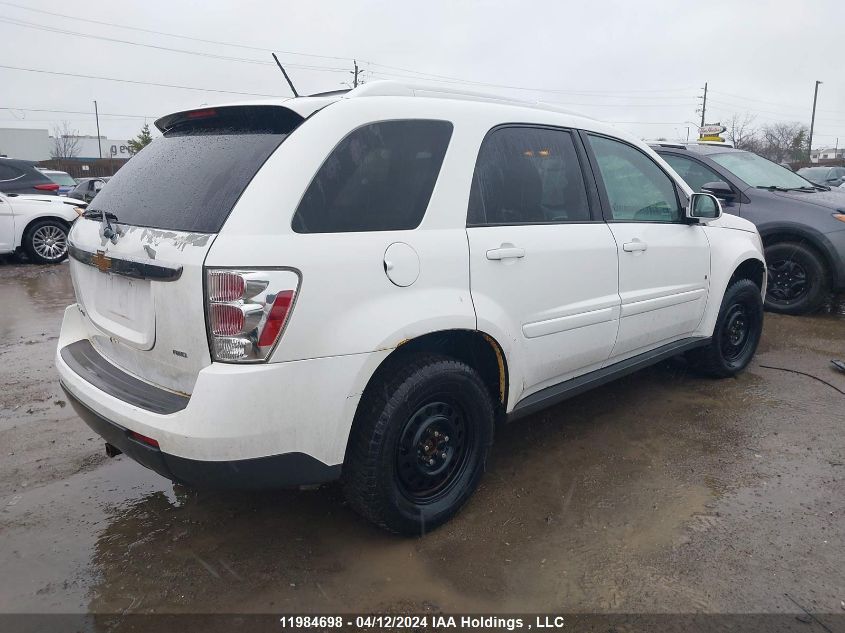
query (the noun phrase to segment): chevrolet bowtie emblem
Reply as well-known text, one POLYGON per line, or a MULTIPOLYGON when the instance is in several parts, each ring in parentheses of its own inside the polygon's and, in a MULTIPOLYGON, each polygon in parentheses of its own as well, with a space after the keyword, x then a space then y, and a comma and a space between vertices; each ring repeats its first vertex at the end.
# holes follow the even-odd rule
POLYGON ((112 263, 111 258, 106 255, 104 251, 98 250, 95 255, 92 256, 92 264, 101 272, 107 272, 111 269, 112 263))

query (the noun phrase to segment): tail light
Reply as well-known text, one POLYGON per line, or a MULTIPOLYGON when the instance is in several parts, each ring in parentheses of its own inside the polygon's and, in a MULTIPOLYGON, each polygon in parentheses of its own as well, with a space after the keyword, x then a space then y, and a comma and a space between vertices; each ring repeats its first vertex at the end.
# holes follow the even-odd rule
POLYGON ((34 185, 34 189, 42 191, 57 191, 60 187, 60 185, 53 183, 48 183, 46 184, 40 184, 34 185))
POLYGON ((206 304, 211 352, 214 360, 233 362, 264 362, 277 344, 290 317, 299 283, 299 275, 292 270, 225 270, 213 269, 207 271, 206 286, 206 304))

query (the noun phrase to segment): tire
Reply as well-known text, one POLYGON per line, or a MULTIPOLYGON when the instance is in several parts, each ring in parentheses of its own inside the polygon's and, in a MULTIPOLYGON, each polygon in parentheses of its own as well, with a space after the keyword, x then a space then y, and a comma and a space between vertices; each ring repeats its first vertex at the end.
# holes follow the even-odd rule
POLYGON ((715 377, 732 377, 743 371, 749 364, 755 353, 762 333, 763 317, 763 304, 758 286, 749 279, 741 279, 732 283, 727 289, 723 298, 713 335, 707 346, 693 350, 686 355, 690 364, 700 372, 715 377))
POLYGON ((391 371, 384 371, 365 392, 354 421, 343 469, 342 484, 347 501, 357 512, 370 521, 392 532, 407 535, 422 535, 447 521, 459 510, 475 490, 484 471, 493 437, 495 410, 492 395, 476 371, 464 363, 447 357, 426 354, 412 357, 391 371))
POLYGON ((44 219, 36 222, 28 228, 23 238, 23 247, 31 261, 40 264, 53 264, 61 262, 67 257, 68 249, 68 226, 60 221, 51 219, 44 219))
POLYGON ((816 252, 802 244, 790 242, 772 244, 764 250, 767 263, 767 291, 765 305, 766 309, 780 313, 794 315, 804 314, 818 309, 829 293, 829 280, 825 264, 816 252))

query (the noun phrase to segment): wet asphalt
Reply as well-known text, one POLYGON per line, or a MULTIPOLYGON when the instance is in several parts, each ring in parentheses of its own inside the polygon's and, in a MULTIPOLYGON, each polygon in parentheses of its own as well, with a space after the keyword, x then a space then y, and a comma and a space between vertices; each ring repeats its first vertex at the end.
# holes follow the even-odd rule
POLYGON ((397 538, 368 525, 345 506, 336 485, 313 490, 252 493, 195 491, 173 484, 122 456, 106 459, 101 441, 74 415, 59 387, 53 359, 63 308, 74 301, 67 264, 47 268, 5 260, 0 271, 0 613, 169 613, 425 611, 433 612, 794 613, 796 601, 812 613, 843 613, 845 594, 845 376, 830 365, 831 358, 845 358, 845 316, 841 305, 811 317, 767 315, 762 343, 750 369, 736 379, 716 381, 691 374, 682 361, 668 361, 498 430, 490 466, 477 493, 453 522, 421 538, 397 538))

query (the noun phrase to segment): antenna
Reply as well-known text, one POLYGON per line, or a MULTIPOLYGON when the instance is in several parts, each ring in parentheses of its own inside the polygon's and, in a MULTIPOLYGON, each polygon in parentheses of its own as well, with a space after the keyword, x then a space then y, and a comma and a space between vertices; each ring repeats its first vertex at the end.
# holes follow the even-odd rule
POLYGON ((277 65, 283 74, 289 86, 293 93, 294 97, 299 97, 299 95, 288 75, 277 57, 275 53, 271 53, 271 54, 277 65))

